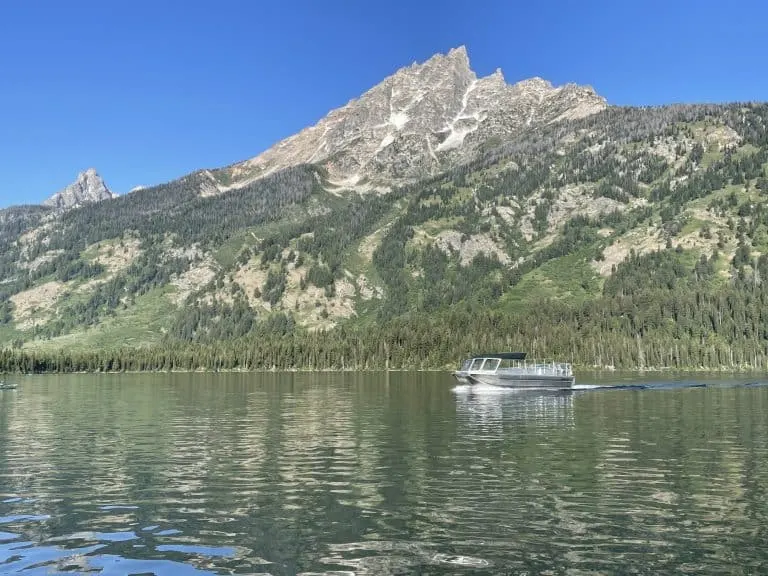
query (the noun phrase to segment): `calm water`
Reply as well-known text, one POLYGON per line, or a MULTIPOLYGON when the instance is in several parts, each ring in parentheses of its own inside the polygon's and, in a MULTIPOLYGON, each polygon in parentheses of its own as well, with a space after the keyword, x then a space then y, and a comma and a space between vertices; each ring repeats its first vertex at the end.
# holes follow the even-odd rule
POLYGON ((367 574, 681 574, 768 574, 768 387, 711 381, 707 388, 582 391, 567 396, 457 390, 449 376, 436 374, 370 375, 129 375, 12 378, 20 387, 0 393, 0 572, 15 574, 289 574, 306 573, 367 574))

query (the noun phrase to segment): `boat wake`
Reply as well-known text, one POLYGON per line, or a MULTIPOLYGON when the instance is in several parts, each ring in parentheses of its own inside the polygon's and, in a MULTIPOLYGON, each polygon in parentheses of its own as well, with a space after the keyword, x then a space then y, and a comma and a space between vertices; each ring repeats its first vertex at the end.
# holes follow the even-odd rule
POLYGON ((694 388, 710 388, 715 387, 719 388, 736 387, 751 388, 768 386, 768 380, 764 381, 759 381, 724 383, 720 382, 712 383, 689 381, 646 383, 609 384, 575 384, 571 389, 559 390, 549 390, 545 388, 513 388, 496 386, 488 384, 477 384, 473 385, 465 384, 452 387, 452 393, 460 394, 506 395, 510 394, 551 393, 555 392, 561 394, 578 393, 599 391, 664 390, 670 390, 694 388))
POLYGON ((644 390, 653 387, 652 385, 642 384, 623 384, 611 385, 585 384, 583 385, 574 385, 571 390, 578 391, 603 390, 644 390))
POLYGON ((670 390, 700 388, 747 388, 768 386, 768 381, 734 382, 715 382, 679 381, 674 381, 670 382, 646 383, 620 384, 594 385, 582 385, 573 387, 573 391, 580 390, 602 391, 607 390, 670 390))
MULTIPOLYGON (((533 387, 517 388, 505 386, 496 386, 489 384, 463 384, 455 386, 451 391, 457 394, 477 394, 496 395, 523 394, 533 392, 558 392, 564 391, 546 387, 533 387)), ((563 390, 566 392, 569 390, 563 390)))

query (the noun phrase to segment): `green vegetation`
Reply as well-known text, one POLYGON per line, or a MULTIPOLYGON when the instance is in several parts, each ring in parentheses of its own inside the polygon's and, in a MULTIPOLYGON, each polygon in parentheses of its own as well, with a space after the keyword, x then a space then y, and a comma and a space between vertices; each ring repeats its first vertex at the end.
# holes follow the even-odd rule
POLYGON ((136 298, 133 306, 121 308, 94 326, 84 326, 72 332, 48 339, 35 339, 24 348, 35 354, 55 354, 62 350, 72 353, 82 353, 93 350, 112 351, 123 349, 127 352, 129 348, 158 344, 162 342, 163 336, 162 331, 167 322, 168 296, 172 291, 168 286, 154 289, 136 298))
POLYGON ((551 260, 523 276, 518 283, 508 290, 501 298, 502 307, 511 312, 521 312, 544 301, 557 301, 576 305, 594 297, 600 292, 602 280, 590 263, 589 251, 582 251, 551 260))
MULTIPOLYGON (((315 335, 296 328, 287 315, 277 315, 260 324, 250 333, 227 340, 215 339, 193 343, 169 342, 154 348, 70 353, 66 355, 39 354, 8 350, 0 354, 0 368, 7 370, 100 370, 234 369, 309 368, 314 369, 435 368, 454 364, 461 356, 482 349, 518 348, 572 360, 581 366, 650 367, 715 367, 767 369, 768 363, 768 287, 742 269, 733 285, 721 291, 710 283, 716 272, 713 258, 702 257, 691 270, 686 253, 676 250, 663 250, 642 256, 632 255, 605 283, 601 296, 573 306, 545 299, 514 314, 475 309, 465 304, 438 314, 419 313, 394 319, 376 330, 345 327, 315 335)), ((757 273, 768 274, 768 255, 757 260, 757 273)))
POLYGON ((423 181, 396 188, 386 194, 328 193, 321 168, 302 165, 217 196, 199 194, 213 185, 205 171, 110 201, 74 209, 43 226, 45 208, 23 207, 0 211, 0 370, 80 370, 332 368, 421 368, 449 366, 475 350, 521 348, 533 354, 566 358, 582 366, 768 368, 768 201, 768 105, 678 106, 647 109, 613 108, 583 120, 552 125, 508 142, 488 142, 480 159, 423 181), (39 301, 46 282, 52 293, 39 301))

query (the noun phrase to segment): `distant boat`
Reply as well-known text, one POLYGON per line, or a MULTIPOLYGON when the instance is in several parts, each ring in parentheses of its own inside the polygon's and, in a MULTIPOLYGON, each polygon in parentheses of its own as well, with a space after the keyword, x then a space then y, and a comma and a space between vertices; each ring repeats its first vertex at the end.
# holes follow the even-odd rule
POLYGON ((526 352, 506 352, 500 353, 479 354, 465 360, 459 370, 453 372, 454 377, 461 383, 470 385, 483 384, 509 388, 534 389, 571 389, 575 382, 571 364, 560 362, 532 362, 526 361, 526 352))
POLYGON ((15 384, 7 383, 3 381, 0 381, 0 390, 7 390, 16 389, 17 385, 15 384))

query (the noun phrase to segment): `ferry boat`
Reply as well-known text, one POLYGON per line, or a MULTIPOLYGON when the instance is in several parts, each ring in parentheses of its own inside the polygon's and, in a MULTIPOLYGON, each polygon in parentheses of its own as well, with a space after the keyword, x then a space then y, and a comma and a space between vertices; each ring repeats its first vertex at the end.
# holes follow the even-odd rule
POLYGON ((481 354, 465 360, 459 370, 453 372, 454 377, 462 384, 484 384, 509 388, 534 389, 571 389, 575 382, 571 364, 560 362, 534 362, 526 361, 526 352, 507 352, 505 353, 481 354))

